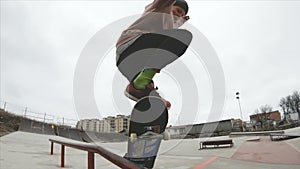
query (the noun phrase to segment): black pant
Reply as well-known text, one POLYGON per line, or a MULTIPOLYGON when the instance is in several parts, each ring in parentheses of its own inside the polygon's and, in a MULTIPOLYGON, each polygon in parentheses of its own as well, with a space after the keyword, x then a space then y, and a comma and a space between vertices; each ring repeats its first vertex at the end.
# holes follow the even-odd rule
POLYGON ((161 69, 174 61, 184 54, 188 47, 192 39, 192 35, 189 31, 181 29, 172 29, 170 30, 165 30, 161 32, 157 33, 151 33, 143 34, 130 45, 126 50, 121 53, 117 62, 117 66, 120 71, 129 81, 133 81, 136 76, 143 70, 148 68, 161 69))

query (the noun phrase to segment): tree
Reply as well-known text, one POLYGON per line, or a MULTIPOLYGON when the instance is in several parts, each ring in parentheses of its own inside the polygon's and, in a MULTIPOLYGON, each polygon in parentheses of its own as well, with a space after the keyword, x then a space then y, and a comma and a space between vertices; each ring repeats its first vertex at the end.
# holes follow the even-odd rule
POLYGON ((261 113, 267 113, 272 112, 273 108, 269 105, 268 104, 264 105, 259 108, 261 113))
POLYGON ((293 113, 297 113, 298 115, 298 120, 300 120, 300 95, 298 91, 294 91, 292 95, 289 95, 285 97, 281 98, 279 105, 282 109, 284 113, 284 120, 287 121, 289 120, 289 115, 293 113))
POLYGON ((291 108, 293 113, 298 113, 298 120, 300 120, 300 95, 298 91, 297 91, 293 92, 293 93, 291 97, 292 101, 292 108, 291 108))
POLYGON ((266 129, 268 118, 267 112, 268 113, 270 112, 274 109, 271 106, 266 104, 267 105, 260 106, 260 108, 255 110, 254 115, 255 113, 255 126, 257 125, 261 125, 259 126, 263 129, 266 129))

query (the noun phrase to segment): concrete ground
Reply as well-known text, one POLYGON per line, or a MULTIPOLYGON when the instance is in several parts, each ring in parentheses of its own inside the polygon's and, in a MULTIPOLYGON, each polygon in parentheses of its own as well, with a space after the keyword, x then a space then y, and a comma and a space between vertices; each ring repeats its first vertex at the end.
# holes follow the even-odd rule
MULTIPOLYGON (((208 169, 242 169, 300 169, 300 138, 276 142, 271 142, 269 136, 259 136, 260 141, 247 141, 251 136, 236 137, 232 138, 234 143, 233 148, 217 148, 203 149, 199 150, 199 141, 209 139, 225 139, 229 136, 223 136, 221 137, 163 141, 155 165, 155 169, 186 169, 190 168, 199 169, 203 168, 208 169)), ((0 168, 7 169, 57 169, 60 165, 60 146, 55 144, 54 155, 50 155, 50 145, 49 138, 60 138, 55 136, 27 133, 18 131, 2 137, 0 137, 0 168)), ((80 169, 87 168, 87 152, 67 147, 66 148, 66 157, 65 161, 67 169, 80 169)), ((125 154, 127 146, 127 142, 121 142, 117 143, 95 143, 121 156, 125 154)), ((119 168, 97 154, 95 156, 96 169, 102 168, 109 169, 119 168)), ((286 130, 285 133, 290 134, 300 134, 300 127, 292 129, 286 130)))

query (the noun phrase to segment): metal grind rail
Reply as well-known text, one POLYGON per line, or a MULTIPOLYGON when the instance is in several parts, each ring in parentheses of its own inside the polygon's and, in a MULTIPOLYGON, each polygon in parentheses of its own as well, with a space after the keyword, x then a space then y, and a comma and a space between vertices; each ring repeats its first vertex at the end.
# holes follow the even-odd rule
POLYGON ((83 143, 77 143, 73 142, 73 143, 66 141, 59 140, 53 139, 48 139, 51 143, 51 155, 53 155, 54 151, 54 143, 62 145, 61 146, 61 166, 59 167, 65 167, 65 147, 69 147, 85 151, 89 152, 88 153, 88 169, 95 169, 95 153, 100 155, 109 161, 121 168, 126 169, 141 169, 141 167, 132 162, 105 149, 100 146, 96 145, 89 144, 83 143))

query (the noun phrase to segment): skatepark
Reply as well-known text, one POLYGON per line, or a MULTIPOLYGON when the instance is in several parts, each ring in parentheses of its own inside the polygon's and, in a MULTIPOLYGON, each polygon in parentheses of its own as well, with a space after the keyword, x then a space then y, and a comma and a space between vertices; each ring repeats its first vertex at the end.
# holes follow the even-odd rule
MULTIPOLYGON (((275 168, 286 169, 300 169, 300 138, 296 138, 277 141, 271 141, 270 136, 264 135, 259 136, 247 135, 230 136, 225 136, 205 138, 189 139, 177 139, 167 140, 162 142, 154 168, 160 169, 171 168, 179 169, 192 168, 197 168, 216 169, 227 168, 238 169, 243 168, 247 169, 258 168, 271 169, 275 168), (223 140, 231 138, 234 143, 232 147, 224 147, 199 149, 199 144, 201 141, 214 140, 223 140)), ((50 154, 51 143, 49 139, 61 140, 72 143, 83 143, 77 141, 52 135, 37 134, 29 132, 18 131, 4 136, 0 138, 0 150, 1 148, 0 164, 1 168, 9 169, 24 168, 55 169, 60 168, 61 156, 61 146, 58 144, 54 144, 53 151, 53 155, 50 154)), ((65 152, 65 168, 79 169, 88 168, 88 152, 70 147, 66 147, 65 152)), ((127 148, 127 141, 122 142, 106 143, 105 142, 85 143, 87 145, 98 145, 118 155, 123 156, 127 148)), ((95 168, 120 168, 95 153, 95 168)), ((284 130, 285 135, 300 135, 300 127, 284 130)))

